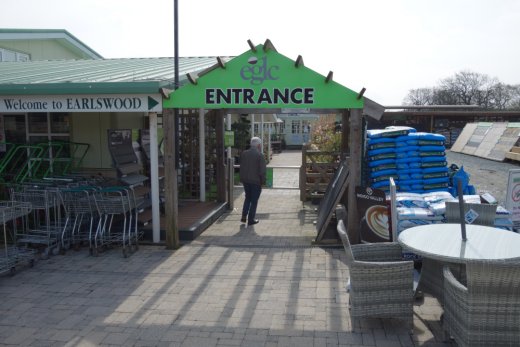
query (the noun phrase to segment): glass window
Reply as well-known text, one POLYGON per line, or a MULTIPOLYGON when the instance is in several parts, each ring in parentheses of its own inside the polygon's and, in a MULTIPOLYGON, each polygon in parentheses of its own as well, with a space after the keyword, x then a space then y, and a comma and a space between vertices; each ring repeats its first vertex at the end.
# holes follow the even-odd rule
POLYGON ((285 119, 282 123, 279 123, 280 130, 279 131, 281 134, 285 133, 286 129, 285 123, 285 119))
POLYGON ((70 129, 70 117, 68 113, 52 113, 50 114, 51 124, 51 132, 54 133, 68 133, 70 129))
POLYGON ((26 142, 26 134, 25 119, 25 115, 4 115, 5 141, 11 143, 16 143, 18 144, 26 142))
POLYGON ((29 133, 47 133, 48 131, 48 127, 47 114, 45 113, 30 113, 28 117, 29 129, 29 133))
POLYGON ((43 136, 30 136, 29 139, 29 143, 31 144, 35 144, 46 143, 49 141, 47 136, 45 135, 41 135, 43 136))
POLYGON ((295 134, 299 134, 300 132, 300 121, 298 120, 292 120, 292 133, 295 134))

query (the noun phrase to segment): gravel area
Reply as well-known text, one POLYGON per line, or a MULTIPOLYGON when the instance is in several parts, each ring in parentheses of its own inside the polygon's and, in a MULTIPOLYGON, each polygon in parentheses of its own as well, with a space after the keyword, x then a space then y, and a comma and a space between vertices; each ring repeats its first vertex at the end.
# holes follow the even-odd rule
POLYGON ((460 167, 463 166, 465 171, 470 175, 470 184, 474 185, 478 193, 481 194, 487 192, 494 196, 501 205, 505 206, 507 184, 508 180, 509 170, 514 169, 520 169, 520 163, 517 164, 513 162, 499 162, 465 154, 447 151, 446 154, 448 165, 455 164, 460 167))

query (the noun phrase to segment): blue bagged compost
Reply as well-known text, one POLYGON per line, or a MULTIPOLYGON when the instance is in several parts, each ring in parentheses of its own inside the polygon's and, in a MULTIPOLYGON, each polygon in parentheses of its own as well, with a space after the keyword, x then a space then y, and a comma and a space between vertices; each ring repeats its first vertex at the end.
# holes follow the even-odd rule
POLYGON ((373 168, 374 167, 382 165, 391 164, 395 164, 395 160, 393 159, 381 159, 379 160, 371 161, 368 163, 369 167, 373 168))
POLYGON ((396 158, 396 153, 394 152, 391 152, 387 153, 379 154, 377 155, 368 157, 369 161, 372 160, 392 159, 394 159, 396 158))
POLYGON ((443 172, 448 173, 448 168, 444 166, 445 167, 437 167, 425 168, 421 171, 426 174, 427 173, 436 173, 443 172))
POLYGON ((378 148, 380 149, 369 150, 368 152, 368 156, 371 157, 382 154, 391 153, 395 153, 395 148, 378 148))
POLYGON ((416 139, 420 141, 434 141, 438 142, 445 143, 445 136, 438 134, 429 133, 423 132, 414 132, 409 134, 410 139, 416 139))
POLYGON ((448 171, 445 153, 445 137, 441 135, 419 132, 412 128, 406 127, 386 127, 388 128, 367 131, 368 138, 367 143, 367 162, 370 184, 375 188, 379 187, 388 188, 388 178, 393 176, 396 181, 397 192, 411 192, 420 193, 434 191, 445 191, 449 189, 448 171), (397 174, 392 170, 396 168, 397 174))
POLYGON ((381 142, 383 143, 370 144, 368 145, 368 149, 372 150, 375 149, 387 148, 391 148, 395 147, 395 142, 381 142))
POLYGON ((410 133, 411 132, 415 132, 417 131, 413 128, 404 126, 390 126, 383 129, 367 130, 367 136, 372 139, 376 138, 387 137, 396 137, 402 135, 406 135, 410 133))
POLYGON ((393 169, 386 169, 388 170, 383 170, 375 172, 370 173, 370 177, 372 178, 376 178, 382 176, 386 176, 390 175, 397 174, 397 170, 393 169))
POLYGON ((432 162, 445 162, 446 160, 447 159, 443 156, 436 156, 432 157, 423 157, 421 158, 421 162, 425 163, 432 162))
POLYGON ((396 153, 406 152, 413 151, 417 151, 419 150, 419 146, 404 146, 402 147, 396 147, 395 150, 396 153))
POLYGON ((440 152, 444 153, 445 151, 445 147, 443 146, 417 146, 419 147, 419 151, 430 152, 440 152))
MULTIPOLYGON (((475 195, 475 190, 473 186, 469 184, 470 176, 464 169, 462 165, 461 168, 456 171, 451 178, 452 191, 451 192, 454 196, 458 196, 458 182, 461 182, 462 191, 463 195, 475 195)), ((479 200, 480 203, 480 197, 479 200)))
POLYGON ((368 145, 370 145, 382 143, 395 143, 395 138, 382 137, 380 138, 369 138, 367 141, 368 145))
POLYGON ((421 162, 421 158, 419 157, 407 157, 403 158, 400 158, 396 159, 396 163, 412 163, 414 162, 419 163, 421 162))
POLYGON ((379 176, 371 179, 371 182, 374 183, 382 181, 386 181, 390 179, 390 178, 397 179, 398 179, 398 175, 396 174, 387 174, 385 175, 379 176))

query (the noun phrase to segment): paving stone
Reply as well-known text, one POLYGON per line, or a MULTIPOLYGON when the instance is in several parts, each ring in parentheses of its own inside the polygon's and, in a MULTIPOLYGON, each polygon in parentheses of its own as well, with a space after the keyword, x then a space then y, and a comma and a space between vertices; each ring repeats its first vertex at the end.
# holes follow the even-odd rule
MULTIPOLYGON (((119 248, 111 249, 94 258, 84 249, 37 263, 35 267, 21 270, 13 277, 0 277, 0 313, 0 344, 37 346, 54 345, 96 346, 100 345, 171 346, 385 346, 450 346, 442 342, 442 329, 438 321, 443 310, 435 299, 425 296, 424 302, 415 306, 415 335, 409 336, 398 321, 373 319, 357 322, 353 329, 348 312, 348 295, 345 289, 348 273, 343 248, 317 247, 311 245, 316 233, 313 222, 316 218, 315 205, 299 202, 299 191, 294 189, 263 189, 258 208, 260 223, 248 228, 240 224, 241 205, 244 197, 242 187, 235 188, 234 210, 228 211, 195 240, 174 251, 167 250, 160 246, 142 246, 128 258, 123 258, 119 248)), ((297 164, 301 164, 301 155, 287 152, 297 164)))

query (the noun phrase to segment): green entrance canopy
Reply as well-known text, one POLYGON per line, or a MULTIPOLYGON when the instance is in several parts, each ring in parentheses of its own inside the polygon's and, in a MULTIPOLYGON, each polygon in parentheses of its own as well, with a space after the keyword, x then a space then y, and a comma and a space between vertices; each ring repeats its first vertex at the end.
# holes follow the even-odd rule
POLYGON ((355 92, 335 82, 331 78, 327 78, 304 66, 300 57, 296 62, 277 52, 268 40, 265 45, 259 45, 225 63, 221 59, 216 66, 202 73, 196 78, 189 76, 191 83, 186 85, 171 93, 168 99, 163 100, 163 108, 199 108, 210 109, 233 108, 242 108, 249 109, 268 108, 363 109, 364 99, 355 92))

